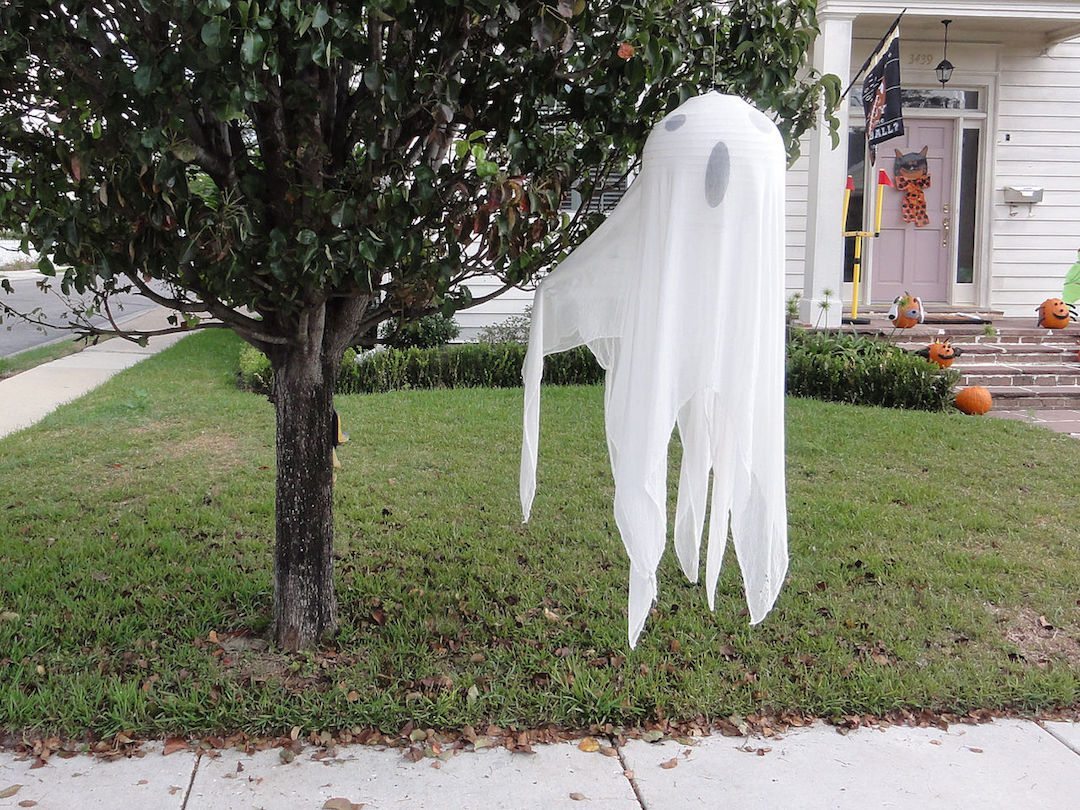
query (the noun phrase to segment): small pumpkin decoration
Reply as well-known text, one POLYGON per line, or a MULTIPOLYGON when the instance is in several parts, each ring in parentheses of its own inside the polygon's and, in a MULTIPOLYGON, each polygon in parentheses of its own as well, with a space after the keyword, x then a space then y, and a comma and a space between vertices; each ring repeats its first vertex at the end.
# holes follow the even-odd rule
POLYGON ((930 343, 928 347, 914 353, 923 357, 942 368, 947 368, 951 366, 956 358, 963 353, 961 349, 952 346, 949 337, 943 340, 930 343))
POLYGON ((1045 300, 1038 308, 1038 327, 1050 329, 1065 329, 1069 324, 1070 320, 1077 321, 1077 314, 1073 305, 1067 304, 1059 297, 1045 300))
POLYGON ((959 391, 955 398, 955 406, 965 414, 974 415, 981 415, 986 413, 992 408, 992 398, 988 389, 981 386, 970 386, 959 391))
POLYGON ((920 298, 906 293, 902 296, 899 296, 895 299, 889 311, 888 316, 896 328, 909 328, 923 322, 925 316, 920 298))

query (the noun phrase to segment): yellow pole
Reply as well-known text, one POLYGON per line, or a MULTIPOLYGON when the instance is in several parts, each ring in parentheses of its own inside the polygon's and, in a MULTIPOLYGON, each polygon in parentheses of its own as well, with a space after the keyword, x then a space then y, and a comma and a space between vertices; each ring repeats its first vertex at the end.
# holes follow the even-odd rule
POLYGON ((853 321, 858 318, 859 291, 861 274, 861 254, 863 234, 859 232, 855 234, 855 243, 853 267, 853 293, 851 315, 853 321))
POLYGON ((892 184, 887 173, 880 169, 878 179, 877 198, 875 228, 875 237, 880 235, 882 218, 883 200, 884 195, 883 190, 886 185, 891 186, 892 184))

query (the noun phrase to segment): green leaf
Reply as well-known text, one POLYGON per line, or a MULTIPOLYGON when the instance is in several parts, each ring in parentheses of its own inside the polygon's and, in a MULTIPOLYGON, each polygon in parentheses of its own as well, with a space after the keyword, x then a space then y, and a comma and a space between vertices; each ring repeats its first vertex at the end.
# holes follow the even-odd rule
POLYGON ((382 84, 382 77, 379 65, 371 65, 364 71, 363 78, 364 83, 367 88, 372 91, 378 90, 382 84))
POLYGON ((156 69, 150 65, 143 65, 136 70, 134 76, 134 83, 135 87, 141 94, 145 95, 152 91, 157 84, 156 69))
POLYGON ((265 41, 263 35, 257 31, 249 30, 245 32, 241 48, 241 56, 243 61, 248 64, 253 64, 259 61, 265 49, 265 41))
POLYGON ((225 18, 219 17, 215 17, 204 24, 201 30, 201 39, 208 47, 216 49, 224 46, 229 38, 229 23, 225 18))
POLYGON ((309 245, 315 242, 317 238, 315 232, 309 229, 303 229, 297 233, 297 241, 302 244, 309 245))
POLYGON ((314 29, 322 29, 330 19, 330 15, 326 8, 320 3, 316 8, 311 25, 314 29))

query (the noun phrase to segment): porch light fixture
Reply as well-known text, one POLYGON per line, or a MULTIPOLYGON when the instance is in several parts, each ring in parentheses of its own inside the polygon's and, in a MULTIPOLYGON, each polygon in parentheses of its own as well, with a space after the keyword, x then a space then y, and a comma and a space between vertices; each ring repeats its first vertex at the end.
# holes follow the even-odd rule
POLYGON ((947 60, 948 34, 948 27, 952 21, 951 19, 942 20, 945 30, 943 58, 941 62, 936 66, 935 71, 938 79, 944 88, 946 84, 951 78, 955 67, 947 60))

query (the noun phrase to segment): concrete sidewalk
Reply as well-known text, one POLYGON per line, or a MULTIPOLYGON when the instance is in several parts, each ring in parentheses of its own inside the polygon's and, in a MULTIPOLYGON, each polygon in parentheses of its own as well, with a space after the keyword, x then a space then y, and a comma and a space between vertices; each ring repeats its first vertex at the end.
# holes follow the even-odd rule
MULTIPOLYGON (((172 345, 187 335, 180 333, 150 339, 146 348, 118 337, 60 359, 30 369, 0 382, 0 438, 38 422, 58 407, 89 392, 119 372, 172 345)), ((166 328, 168 311, 159 308, 142 314, 121 324, 123 328, 131 330, 143 329, 150 330, 166 328)))
POLYGON ((249 755, 231 750, 200 755, 184 751, 164 756, 161 744, 144 746, 145 756, 106 762, 81 755, 67 760, 54 755, 44 767, 31 768, 33 758, 21 761, 8 752, 0 755, 0 807, 219 810, 310 808, 358 806, 366 810, 448 808, 608 808, 618 810, 681 808, 981 808, 1071 808, 1080 794, 1080 724, 1003 720, 983 725, 953 725, 947 732, 936 728, 861 729, 844 736, 823 723, 768 739, 713 736, 688 745, 673 741, 652 744, 634 739, 614 750, 586 753, 572 743, 536 747, 534 754, 512 754, 503 749, 462 752, 450 758, 408 762, 401 750, 359 746, 339 747, 332 756, 310 747, 287 763, 277 748, 249 755))

